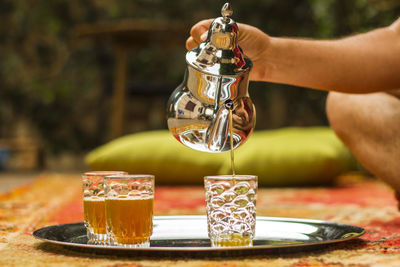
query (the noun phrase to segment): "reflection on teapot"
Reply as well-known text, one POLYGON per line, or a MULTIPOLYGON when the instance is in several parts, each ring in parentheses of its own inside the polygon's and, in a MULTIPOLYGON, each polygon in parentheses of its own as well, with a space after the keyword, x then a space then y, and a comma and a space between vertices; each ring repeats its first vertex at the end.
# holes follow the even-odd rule
POLYGON ((235 148, 242 144, 249 136, 254 129, 255 121, 255 108, 248 94, 248 79, 252 64, 250 60, 243 55, 241 48, 237 45, 238 25, 230 18, 232 10, 229 4, 225 4, 222 9, 222 17, 216 18, 210 26, 207 39, 196 48, 186 53, 187 68, 183 82, 175 90, 168 101, 167 114, 168 127, 177 140, 188 147, 201 151, 210 152, 222 152, 230 150, 229 137, 229 109, 232 109, 233 117, 233 143, 235 148))

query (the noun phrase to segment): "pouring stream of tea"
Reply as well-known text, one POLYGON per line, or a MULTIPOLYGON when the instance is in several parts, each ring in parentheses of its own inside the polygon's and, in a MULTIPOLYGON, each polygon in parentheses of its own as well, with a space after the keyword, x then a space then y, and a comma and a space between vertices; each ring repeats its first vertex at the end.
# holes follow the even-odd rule
POLYGON ((230 147, 231 163, 232 175, 234 179, 235 174, 234 157, 233 139, 233 124, 232 113, 232 109, 229 109, 229 122, 230 140, 230 147))

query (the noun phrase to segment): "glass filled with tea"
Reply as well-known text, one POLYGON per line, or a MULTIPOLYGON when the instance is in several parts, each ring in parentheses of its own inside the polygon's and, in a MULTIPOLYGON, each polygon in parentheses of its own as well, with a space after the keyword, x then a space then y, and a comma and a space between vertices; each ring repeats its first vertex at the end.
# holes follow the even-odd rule
POLYGON ((105 212, 104 184, 104 177, 110 175, 116 175, 127 174, 126 172, 120 171, 94 171, 90 172, 87 172, 82 175, 83 193, 84 222, 87 231, 88 241, 89 244, 105 244, 107 237, 106 229, 105 212))
POLYGON ((142 175, 114 175, 105 177, 105 195, 106 225, 109 244, 119 246, 132 248, 135 247, 149 247, 153 228, 153 214, 154 192, 154 175, 140 174, 142 175))
POLYGON ((257 177, 250 175, 221 175, 217 176, 207 176, 204 178, 206 197, 206 205, 207 215, 208 233, 212 247, 225 247, 252 246, 255 234, 256 218, 257 177))

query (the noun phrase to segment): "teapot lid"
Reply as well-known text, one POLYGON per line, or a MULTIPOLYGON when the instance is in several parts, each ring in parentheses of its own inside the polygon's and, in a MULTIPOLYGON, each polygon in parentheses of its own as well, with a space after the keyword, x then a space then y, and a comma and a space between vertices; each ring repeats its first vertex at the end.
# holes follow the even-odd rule
POLYGON ((231 5, 229 3, 225 3, 221 10, 222 17, 219 17, 214 20, 210 26, 206 40, 197 47, 187 52, 186 57, 187 64, 203 73, 220 76, 224 75, 239 76, 250 71, 252 64, 251 60, 244 55, 242 50, 238 45, 238 27, 235 21, 230 18, 233 12, 231 5))

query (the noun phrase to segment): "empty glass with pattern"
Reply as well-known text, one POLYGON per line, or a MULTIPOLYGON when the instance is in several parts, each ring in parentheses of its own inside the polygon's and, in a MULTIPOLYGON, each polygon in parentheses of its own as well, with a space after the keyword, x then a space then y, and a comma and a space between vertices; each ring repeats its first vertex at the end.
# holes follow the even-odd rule
POLYGON ((257 176, 249 175, 220 175, 218 176, 207 176, 204 178, 206 197, 206 205, 207 215, 208 233, 212 247, 225 247, 248 246, 252 246, 255 234, 256 218, 256 202, 258 181, 257 176))

